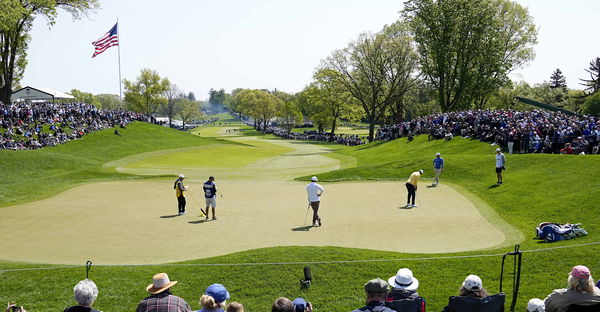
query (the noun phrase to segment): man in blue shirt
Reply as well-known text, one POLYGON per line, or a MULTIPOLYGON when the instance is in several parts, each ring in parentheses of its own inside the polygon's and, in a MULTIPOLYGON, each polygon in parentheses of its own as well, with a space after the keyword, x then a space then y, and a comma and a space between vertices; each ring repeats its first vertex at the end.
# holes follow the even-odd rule
POLYGON ((444 159, 442 158, 441 157, 440 153, 436 153, 435 157, 433 161, 434 171, 434 175, 433 186, 437 186, 439 183, 439 177, 444 169, 444 159))
POLYGON ((206 207, 206 221, 207 219, 208 221, 210 212, 208 208, 212 206, 212 213, 213 215, 212 220, 217 220, 215 213, 216 205, 216 197, 217 189, 215 184, 214 181, 215 180, 213 176, 210 176, 208 181, 205 182, 203 186, 204 193, 205 197, 206 207))

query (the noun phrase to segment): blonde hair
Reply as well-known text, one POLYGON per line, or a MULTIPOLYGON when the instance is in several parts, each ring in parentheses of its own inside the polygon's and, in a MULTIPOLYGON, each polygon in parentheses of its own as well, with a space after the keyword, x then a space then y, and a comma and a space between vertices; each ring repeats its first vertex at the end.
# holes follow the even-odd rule
POLYGON ((581 279, 573 276, 570 273, 567 281, 569 289, 571 289, 580 292, 588 292, 592 293, 594 290, 594 283, 593 279, 591 275, 586 279, 581 279))
POLYGON ((244 312, 244 308, 242 304, 238 302, 232 302, 228 304, 225 309, 226 312, 244 312))
POLYGON ((226 305, 226 301, 220 302, 222 303, 217 303, 213 297, 205 294, 200 298, 200 302, 199 302, 203 309, 208 310, 214 310, 223 309, 226 305))

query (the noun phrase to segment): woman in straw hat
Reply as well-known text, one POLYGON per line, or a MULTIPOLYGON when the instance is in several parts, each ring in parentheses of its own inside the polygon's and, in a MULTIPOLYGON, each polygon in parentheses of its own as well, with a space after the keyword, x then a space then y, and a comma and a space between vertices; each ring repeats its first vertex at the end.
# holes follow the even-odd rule
POLYGON ((191 308, 185 300, 172 294, 170 290, 178 281, 170 281, 168 275, 165 273, 160 273, 153 276, 153 283, 147 286, 146 290, 152 295, 142 300, 137 307, 136 312, 191 312, 191 308))

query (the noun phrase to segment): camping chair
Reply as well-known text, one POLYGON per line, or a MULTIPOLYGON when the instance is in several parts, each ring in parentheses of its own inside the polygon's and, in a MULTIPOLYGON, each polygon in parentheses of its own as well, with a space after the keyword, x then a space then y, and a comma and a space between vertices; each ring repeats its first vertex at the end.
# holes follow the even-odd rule
POLYGON ((568 312, 595 312, 600 311, 600 303, 597 304, 584 306, 582 305, 570 305, 567 311, 568 312))
POLYGON ((505 297, 505 293, 501 293, 493 295, 483 298, 479 298, 460 296, 453 296, 449 297, 449 303, 445 310, 451 312, 504 312, 505 297))
POLYGON ((420 312, 424 311, 425 303, 422 297, 419 296, 411 299, 399 299, 391 301, 385 303, 385 306, 389 308, 398 312, 420 312))

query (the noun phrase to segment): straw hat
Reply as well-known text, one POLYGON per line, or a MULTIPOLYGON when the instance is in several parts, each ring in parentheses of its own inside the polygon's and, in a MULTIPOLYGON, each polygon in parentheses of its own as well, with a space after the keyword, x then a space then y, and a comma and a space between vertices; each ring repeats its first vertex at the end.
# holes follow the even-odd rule
POLYGON ((160 273, 153 276, 153 283, 147 286, 146 290, 150 293, 153 294, 157 294, 163 292, 163 291, 168 289, 175 285, 178 281, 170 281, 168 275, 165 273, 160 273))

